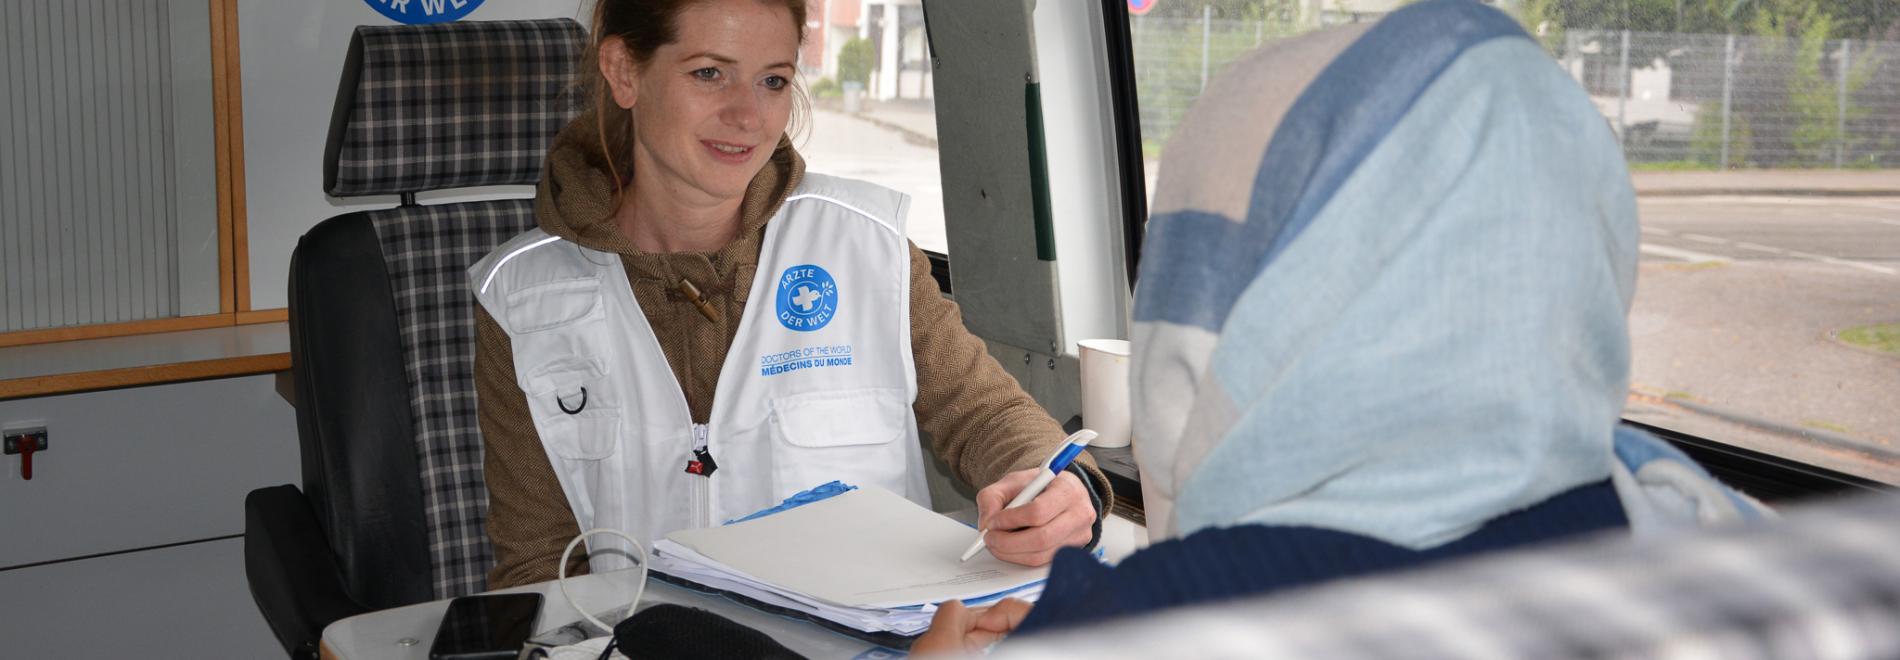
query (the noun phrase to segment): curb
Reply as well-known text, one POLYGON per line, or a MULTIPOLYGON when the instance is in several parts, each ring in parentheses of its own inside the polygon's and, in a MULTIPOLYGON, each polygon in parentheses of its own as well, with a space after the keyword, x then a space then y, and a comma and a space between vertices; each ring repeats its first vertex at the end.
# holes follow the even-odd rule
POLYGON ((1756 188, 1741 189, 1729 188, 1666 188, 1647 190, 1638 189, 1635 195, 1639 197, 1689 197, 1712 196, 1791 196, 1814 197, 1879 197, 1900 196, 1900 190, 1874 189, 1756 188))
POLYGON ((935 139, 894 123, 882 120, 869 113, 860 112, 856 113, 842 113, 855 118, 905 135, 908 140, 933 149, 938 148, 938 141, 935 139))
POLYGON ((1862 453, 1892 461, 1900 461, 1900 450, 1884 447, 1831 432, 1786 424, 1682 399, 1662 398, 1664 402, 1684 408, 1690 411, 1759 430, 1802 439, 1837 450, 1862 453))

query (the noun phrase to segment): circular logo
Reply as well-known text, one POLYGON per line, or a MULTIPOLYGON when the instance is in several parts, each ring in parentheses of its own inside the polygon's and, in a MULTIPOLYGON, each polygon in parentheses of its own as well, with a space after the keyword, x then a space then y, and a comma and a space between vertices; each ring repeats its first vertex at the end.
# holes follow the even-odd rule
POLYGON ((1158 0, 1128 0, 1129 11, 1131 15, 1142 15, 1148 13, 1154 6, 1158 0))
POLYGON ((791 330, 805 332, 818 330, 828 324, 836 314, 839 298, 836 282, 829 273, 819 266, 806 264, 788 268, 779 276, 776 300, 776 315, 781 324, 791 330))
POLYGON ((365 3, 386 17, 399 23, 413 25, 439 23, 456 21, 466 16, 482 4, 483 0, 364 0, 365 3))

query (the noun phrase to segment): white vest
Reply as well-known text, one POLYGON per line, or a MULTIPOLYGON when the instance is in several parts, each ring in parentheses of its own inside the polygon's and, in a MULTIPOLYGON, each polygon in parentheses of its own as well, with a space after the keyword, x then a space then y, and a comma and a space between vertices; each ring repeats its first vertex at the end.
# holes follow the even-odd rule
MULTIPOLYGON (((808 173, 766 227, 756 273, 738 330, 723 364, 708 425, 693 425, 686 399, 633 293, 620 257, 532 230, 507 242, 469 269, 478 300, 511 338, 516 375, 546 453, 580 528, 620 528, 648 543, 674 530, 717 525, 777 504, 786 497, 832 480, 890 490, 929 507, 921 447, 912 407, 917 393, 909 320, 910 261, 904 228, 908 197, 872 184, 808 173), (707 447, 717 467, 709 478, 686 471, 697 447, 707 447)), ((631 566, 618 539, 604 534, 588 540, 591 569, 601 572, 631 566)))

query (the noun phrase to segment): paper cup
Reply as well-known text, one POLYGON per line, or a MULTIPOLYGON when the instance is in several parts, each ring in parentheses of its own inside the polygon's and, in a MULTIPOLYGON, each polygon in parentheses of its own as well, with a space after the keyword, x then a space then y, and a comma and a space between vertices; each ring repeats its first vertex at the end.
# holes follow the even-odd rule
POLYGON ((1114 448, 1127 446, 1131 443, 1130 370, 1130 344, 1127 340, 1111 339, 1092 339, 1079 341, 1080 374, 1082 394, 1082 413, 1084 426, 1100 434, 1091 446, 1114 448))

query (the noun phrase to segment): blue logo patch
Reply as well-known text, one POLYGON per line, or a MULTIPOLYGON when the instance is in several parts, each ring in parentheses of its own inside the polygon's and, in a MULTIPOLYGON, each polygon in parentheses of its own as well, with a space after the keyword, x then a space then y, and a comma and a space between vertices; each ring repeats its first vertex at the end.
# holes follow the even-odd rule
POLYGON ((818 330, 827 325, 837 313, 839 295, 836 283, 830 274, 821 267, 809 264, 790 267, 779 277, 776 299, 776 316, 783 326, 794 331, 806 332, 818 330))
POLYGON ((414 25, 450 22, 463 18, 480 6, 484 0, 363 0, 372 8, 391 20, 404 24, 414 25))

